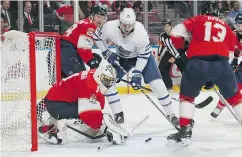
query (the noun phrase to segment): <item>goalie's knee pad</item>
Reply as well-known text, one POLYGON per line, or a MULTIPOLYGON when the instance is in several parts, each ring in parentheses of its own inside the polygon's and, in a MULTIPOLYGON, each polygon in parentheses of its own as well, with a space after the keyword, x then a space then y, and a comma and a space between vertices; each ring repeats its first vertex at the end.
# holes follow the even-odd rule
POLYGON ((171 103, 172 102, 168 92, 164 83, 162 80, 163 79, 157 79, 152 81, 151 80, 150 85, 152 90, 156 95, 157 96, 159 101, 162 106, 169 106, 171 103))
POLYGON ((108 91, 107 91, 105 96, 106 96, 108 102, 113 114, 115 114, 119 113, 123 111, 121 104, 120 97, 116 88, 114 87, 110 87, 112 88, 108 89, 108 91))

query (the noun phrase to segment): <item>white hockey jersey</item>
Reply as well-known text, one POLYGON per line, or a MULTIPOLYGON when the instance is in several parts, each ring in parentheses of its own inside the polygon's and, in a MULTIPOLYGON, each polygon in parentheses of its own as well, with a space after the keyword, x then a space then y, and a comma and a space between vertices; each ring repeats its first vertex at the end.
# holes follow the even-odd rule
POLYGON ((116 52, 119 57, 124 58, 133 58, 137 57, 137 60, 135 68, 137 70, 142 71, 146 65, 151 54, 151 49, 149 43, 149 37, 147 32, 144 27, 141 23, 136 21, 135 26, 132 32, 131 31, 129 35, 124 36, 119 28, 119 20, 112 20, 114 21, 109 21, 105 23, 102 27, 97 28, 95 32, 93 37, 95 42, 98 47, 102 52, 108 49, 108 47, 105 40, 109 39, 116 44, 116 52))
MULTIPOLYGON (((134 29, 129 35, 125 36, 122 34, 119 28, 119 20, 112 20, 114 21, 109 21, 105 23, 102 27, 98 28, 95 32, 94 39, 96 41, 100 40, 105 41, 109 39, 112 41, 116 44, 116 51, 118 56, 125 58, 132 58, 136 57, 140 54, 145 54, 150 52, 149 39, 147 32, 144 27, 141 23, 136 21, 134 29)), ((102 49, 102 47, 98 47, 102 50, 101 51, 105 51, 107 48, 106 49, 102 49)))

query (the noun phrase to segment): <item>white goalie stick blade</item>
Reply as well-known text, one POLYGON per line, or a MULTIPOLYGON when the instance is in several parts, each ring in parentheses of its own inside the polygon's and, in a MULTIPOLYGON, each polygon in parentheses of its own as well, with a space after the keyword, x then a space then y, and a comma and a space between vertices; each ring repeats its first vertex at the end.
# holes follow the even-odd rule
POLYGON ((113 119, 110 114, 103 114, 103 116, 104 124, 111 130, 122 135, 123 136, 128 136, 126 137, 130 136, 130 133, 124 128, 120 125, 116 123, 113 119))

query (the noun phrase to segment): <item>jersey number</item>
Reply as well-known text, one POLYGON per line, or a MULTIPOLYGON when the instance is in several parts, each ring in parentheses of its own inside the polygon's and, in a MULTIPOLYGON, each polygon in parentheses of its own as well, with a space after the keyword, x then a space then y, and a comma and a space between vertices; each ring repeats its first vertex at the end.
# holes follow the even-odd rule
POLYGON ((207 42, 211 41, 211 32, 212 28, 214 28, 219 29, 219 30, 216 36, 212 36, 212 41, 215 42, 223 42, 225 38, 226 34, 226 28, 222 25, 218 23, 216 23, 213 25, 212 26, 212 22, 207 22, 203 25, 205 25, 205 32, 204 41, 209 41, 207 42))

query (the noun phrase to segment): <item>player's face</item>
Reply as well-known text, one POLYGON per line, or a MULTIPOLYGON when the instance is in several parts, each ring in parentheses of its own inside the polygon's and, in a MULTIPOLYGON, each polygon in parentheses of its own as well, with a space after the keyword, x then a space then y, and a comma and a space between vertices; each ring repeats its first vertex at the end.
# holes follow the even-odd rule
POLYGON ((171 25, 167 24, 165 25, 164 26, 164 30, 166 33, 170 33, 171 29, 172 29, 171 25))
POLYGON ((242 24, 236 24, 236 30, 240 33, 238 34, 242 34, 242 24))
POLYGON ((107 17, 106 19, 106 16, 101 15, 97 14, 95 14, 93 18, 93 20, 94 24, 98 27, 102 26, 106 21, 107 17))
POLYGON ((128 24, 120 23, 120 28, 125 35, 128 35, 131 30, 133 29, 135 24, 128 24))

